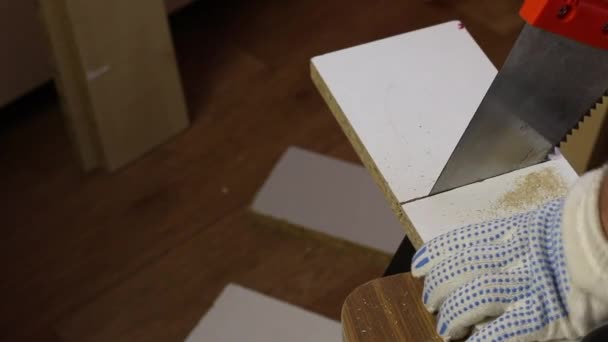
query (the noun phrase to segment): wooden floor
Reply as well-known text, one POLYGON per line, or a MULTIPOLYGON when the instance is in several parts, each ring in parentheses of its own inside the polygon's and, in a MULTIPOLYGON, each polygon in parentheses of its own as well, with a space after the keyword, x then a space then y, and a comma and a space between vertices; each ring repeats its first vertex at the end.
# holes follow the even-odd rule
POLYGON ((0 288, 0 341, 177 341, 183 339, 228 282, 234 282, 336 319, 343 299, 356 286, 383 273, 384 261, 362 250, 341 247, 253 223, 246 208, 281 154, 290 144, 355 162, 357 158, 309 79, 308 59, 315 55, 457 18, 461 19, 493 61, 500 66, 522 25, 516 14, 519 0, 458 0, 446 1, 398 0, 268 1, 218 1, 219 6, 202 0, 172 17, 175 42, 193 123, 187 132, 115 174, 80 172, 64 129, 55 97, 46 89, 0 112, 0 159, 2 234, 0 242, 0 266, 4 273, 0 288))

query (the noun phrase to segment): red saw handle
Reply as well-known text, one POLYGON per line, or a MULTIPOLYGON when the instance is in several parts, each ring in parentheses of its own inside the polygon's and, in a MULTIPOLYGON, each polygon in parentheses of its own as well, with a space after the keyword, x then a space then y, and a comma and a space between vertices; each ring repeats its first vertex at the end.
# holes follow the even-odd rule
POLYGON ((529 24, 540 28, 575 40, 599 48, 608 49, 608 0, 525 0, 520 12, 521 17, 529 24))

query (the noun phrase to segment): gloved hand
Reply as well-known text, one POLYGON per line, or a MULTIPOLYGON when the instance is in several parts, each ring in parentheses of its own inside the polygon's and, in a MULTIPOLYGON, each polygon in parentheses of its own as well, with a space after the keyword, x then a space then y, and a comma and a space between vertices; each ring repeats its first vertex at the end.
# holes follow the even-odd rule
POLYGON ((439 310, 438 332, 446 340, 464 338, 472 327, 491 318, 496 318, 469 337, 468 341, 542 341, 580 338, 608 318, 608 242, 604 237, 599 217, 598 196, 603 173, 599 170, 581 178, 566 199, 554 200, 533 211, 511 217, 463 227, 436 238, 426 244, 414 256, 412 270, 414 276, 426 276, 423 297, 424 304, 433 312, 439 310))

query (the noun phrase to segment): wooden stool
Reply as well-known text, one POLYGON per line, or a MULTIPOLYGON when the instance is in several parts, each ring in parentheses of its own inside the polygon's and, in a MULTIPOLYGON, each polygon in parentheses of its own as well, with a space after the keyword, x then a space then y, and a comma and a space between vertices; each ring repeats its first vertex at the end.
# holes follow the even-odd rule
POLYGON ((398 341, 402 342, 443 341, 436 333, 435 319, 425 308, 421 299, 423 287, 422 280, 413 278, 409 272, 378 279, 369 282, 355 289, 347 298, 342 308, 341 316, 344 342, 385 342, 398 341))

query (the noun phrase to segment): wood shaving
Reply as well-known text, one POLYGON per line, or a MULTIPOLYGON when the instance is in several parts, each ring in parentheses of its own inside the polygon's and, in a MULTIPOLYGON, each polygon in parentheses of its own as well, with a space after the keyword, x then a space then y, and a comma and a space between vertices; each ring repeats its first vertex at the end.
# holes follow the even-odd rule
POLYGON ((557 198, 566 193, 568 186, 559 174, 552 168, 547 168, 521 177, 517 179, 512 190, 506 193, 498 200, 493 209, 513 212, 530 210, 537 207, 550 200, 557 198))

